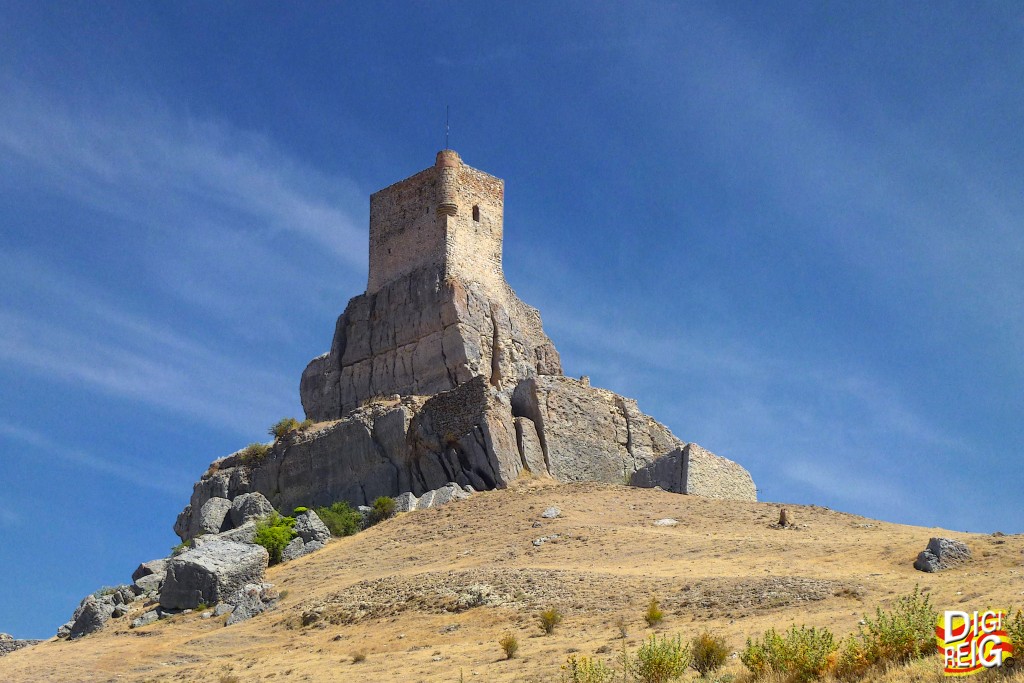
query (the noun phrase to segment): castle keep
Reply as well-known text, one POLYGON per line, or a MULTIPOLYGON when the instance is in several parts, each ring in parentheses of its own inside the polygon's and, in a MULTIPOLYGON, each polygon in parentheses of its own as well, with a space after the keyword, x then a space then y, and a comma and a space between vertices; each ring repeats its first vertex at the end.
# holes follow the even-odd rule
POLYGON ((302 405, 313 427, 278 438, 265 458, 254 463, 239 452, 218 460, 196 484, 191 499, 174 528, 183 540, 205 532, 206 508, 223 506, 242 494, 260 492, 278 509, 329 504, 342 500, 361 506, 380 496, 423 495, 452 483, 477 490, 502 487, 521 475, 551 477, 557 480, 622 483, 718 498, 756 500, 756 490, 749 474, 737 464, 674 436, 666 427, 640 411, 633 400, 563 375, 558 352, 543 330, 540 312, 522 302, 505 281, 502 266, 504 181, 465 164, 454 150, 442 150, 432 166, 371 195, 369 242, 370 267, 366 291, 351 299, 336 323, 330 350, 309 362, 299 382, 302 405))

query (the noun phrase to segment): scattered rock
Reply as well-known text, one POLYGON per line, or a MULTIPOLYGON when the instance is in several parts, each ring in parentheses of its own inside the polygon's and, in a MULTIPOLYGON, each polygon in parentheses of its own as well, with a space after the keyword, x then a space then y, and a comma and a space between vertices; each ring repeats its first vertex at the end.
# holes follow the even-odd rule
POLYGON ((225 498, 210 498, 203 505, 195 521, 196 527, 190 535, 194 537, 203 534, 215 534, 230 528, 230 520, 228 515, 232 507, 231 501, 225 498))
POLYGON ((36 640, 16 639, 9 634, 4 633, 0 633, 0 657, 20 649, 31 646, 44 641, 36 640))
POLYGON ((95 632, 101 629, 113 614, 114 606, 111 600, 99 599, 91 595, 86 597, 76 612, 67 636, 70 641, 95 632))
POLYGON ((190 609, 201 603, 214 604, 234 595, 247 584, 261 583, 269 560, 269 555, 264 547, 217 539, 213 539, 172 559, 167 566, 167 574, 160 592, 160 605, 165 608, 190 609))
POLYGON ((914 568, 920 571, 932 573, 949 569, 963 564, 971 560, 971 552, 965 543, 953 539, 943 538, 931 538, 926 549, 919 554, 917 559, 914 563, 914 568))
POLYGON ((131 575, 132 580, 136 582, 142 577, 156 575, 161 575, 166 573, 166 569, 167 559, 157 559, 140 564, 136 570, 131 575))
POLYGON ((160 617, 158 610, 150 610, 134 620, 132 622, 130 626, 133 629, 143 627, 156 622, 160 617))
POLYGON ((239 527, 222 532, 211 537, 237 542, 250 544, 254 543, 257 522, 253 520, 244 523, 239 527))
POLYGON ((275 511, 273 506, 263 494, 258 492, 242 494, 234 498, 231 503, 230 514, 231 522, 234 527, 239 527, 248 522, 257 520, 272 515, 275 511))
POLYGON ((542 518, 551 519, 559 517, 561 514, 561 510, 557 507, 552 506, 545 509, 541 515, 542 518))
POLYGON ((217 604, 214 609, 214 616, 222 616, 231 613, 234 609, 234 605, 224 602, 217 604))
POLYGON ((549 536, 544 536, 533 540, 532 543, 535 547, 539 547, 545 543, 549 541, 555 540, 559 538, 559 534, 553 534, 549 536))
POLYGON ((227 626, 247 620, 275 606, 279 598, 278 593, 273 590, 273 584, 261 583, 257 584, 247 584, 228 601, 235 606, 226 622, 227 626))
POLYGON ((672 518, 664 518, 656 520, 653 524, 658 527, 673 527, 678 525, 678 521, 672 518))
POLYGON ((296 517, 296 522, 293 529, 298 535, 304 543, 317 542, 325 545, 331 538, 331 532, 315 512, 311 510, 307 510, 296 517))

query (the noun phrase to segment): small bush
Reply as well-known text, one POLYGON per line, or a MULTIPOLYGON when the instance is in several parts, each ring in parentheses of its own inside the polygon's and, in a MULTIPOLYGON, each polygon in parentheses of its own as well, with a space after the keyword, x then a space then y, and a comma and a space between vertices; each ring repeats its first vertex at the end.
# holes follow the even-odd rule
POLYGON ((370 517, 370 524, 376 524, 394 516, 396 509, 396 502, 392 497, 382 496, 374 500, 370 517))
POLYGON ((541 627, 546 634, 551 634, 554 630, 563 620, 563 615, 556 607, 550 607, 538 613, 541 627))
POLYGON ((660 608, 657 598, 652 597, 645 613, 644 618, 648 625, 648 626, 653 627, 661 623, 664 618, 664 613, 660 608))
POLYGON ((1006 612, 1005 630, 1014 647, 1015 657, 1019 657, 1024 658, 1024 613, 1019 608, 1014 615, 1013 608, 1009 608, 1006 612))
POLYGON ((316 513, 335 537, 343 537, 355 534, 362 528, 363 519, 359 512, 351 507, 347 502, 341 501, 333 504, 329 507, 323 507, 317 508, 316 513))
POLYGON ((291 432, 299 430, 301 425, 300 425, 299 421, 292 417, 286 417, 288 418, 283 418, 269 428, 268 433, 276 439, 279 439, 284 437, 291 432))
POLYGON ((352 655, 352 663, 355 664, 363 662, 366 660, 367 656, 364 652, 358 652, 352 655))
POLYGON ((779 635, 773 628, 766 632, 762 640, 756 641, 747 640, 745 648, 739 658, 757 679, 771 672, 786 675, 792 680, 803 682, 819 679, 827 672, 830 664, 830 657, 837 647, 830 630, 793 626, 785 634, 779 635))
POLYGON ((724 665, 728 657, 729 651, 722 637, 705 632, 695 638, 691 645, 692 661, 691 666, 702 676, 706 676, 724 665))
POLYGON ((304 513, 309 511, 309 507, 300 506, 296 507, 293 511, 293 516, 297 516, 304 513))
POLYGON ((865 648, 863 639, 856 634, 843 640, 839 648, 839 652, 833 672, 836 678, 843 681, 855 681, 864 677, 872 663, 865 648))
POLYGON ((562 683, 612 683, 615 672, 600 661, 584 656, 579 658, 575 655, 570 655, 565 663, 561 668, 562 672, 561 679, 562 683))
POLYGON ((507 632, 499 639, 498 643, 504 652, 507 659, 512 659, 517 651, 519 646, 517 638, 511 632, 507 632))
POLYGON ((264 460, 271 450, 271 446, 267 444, 257 443, 251 443, 242 450, 239 455, 239 461, 244 465, 254 465, 258 464, 264 460))
POLYGON ((631 659, 626 657, 627 668, 640 683, 664 683, 681 678, 691 664, 691 655, 689 645, 683 645, 679 635, 672 639, 665 637, 659 638, 653 635, 640 646, 635 657, 631 659))
POLYGON ((270 556, 270 564, 280 563, 283 550, 293 538, 297 536, 293 529, 296 520, 291 517, 280 517, 276 512, 257 523, 254 542, 266 548, 270 556))

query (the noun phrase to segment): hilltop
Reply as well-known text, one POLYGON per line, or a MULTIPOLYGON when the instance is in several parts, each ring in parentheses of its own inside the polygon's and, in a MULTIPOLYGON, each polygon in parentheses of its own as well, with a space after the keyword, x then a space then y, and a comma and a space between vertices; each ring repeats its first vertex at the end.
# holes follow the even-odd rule
MULTIPOLYGON (((49 641, 0 658, 0 676, 7 681, 448 681, 469 680, 492 681, 555 681, 568 654, 576 651, 612 662, 623 644, 634 649, 649 630, 641 617, 649 598, 657 596, 667 616, 656 632, 691 637, 708 627, 724 635, 732 651, 741 648, 746 638, 791 623, 825 626, 840 636, 855 630, 862 616, 921 586, 937 609, 981 609, 1022 603, 1024 537, 971 534, 886 523, 824 508, 785 505, 794 527, 778 529, 779 504, 715 500, 649 489, 597 483, 563 484, 525 477, 506 489, 482 492, 446 506, 402 514, 351 537, 333 540, 321 551, 268 570, 266 577, 284 593, 278 608, 225 629, 222 618, 203 619, 197 610, 130 631, 126 626, 137 614, 111 621, 103 631, 77 641, 49 641), (966 541, 975 558, 966 566, 932 575, 914 570, 913 559, 934 535, 966 541), (535 615, 547 606, 558 606, 566 618, 550 637, 543 635, 535 615), (519 635, 520 651, 515 659, 506 662, 496 641, 507 630, 519 635), (541 513, 550 506, 560 507, 560 517, 545 520, 541 513), (677 526, 654 526, 656 519, 677 519, 677 526), (628 638, 620 639, 619 620, 626 622, 628 638)), ((740 674, 742 666, 733 658, 727 671, 740 674)))

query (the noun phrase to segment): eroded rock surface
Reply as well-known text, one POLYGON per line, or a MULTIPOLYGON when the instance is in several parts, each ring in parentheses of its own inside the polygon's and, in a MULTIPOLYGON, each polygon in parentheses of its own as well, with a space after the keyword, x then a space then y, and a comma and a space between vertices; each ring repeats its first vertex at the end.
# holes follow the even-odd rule
POLYGON ((212 605, 225 600, 234 595, 247 584, 261 584, 269 561, 269 555, 264 547, 218 539, 213 539, 168 561, 166 577, 160 592, 160 606, 169 609, 193 609, 201 603, 212 605))

